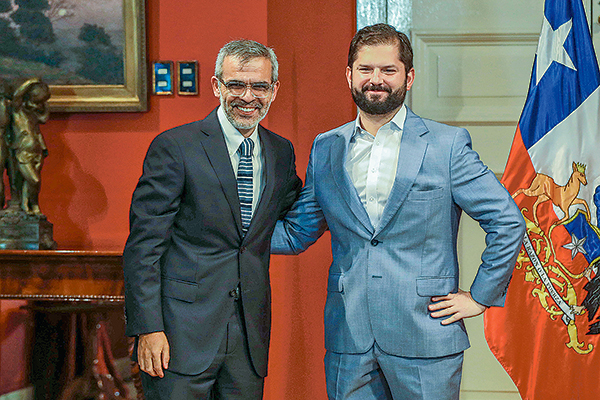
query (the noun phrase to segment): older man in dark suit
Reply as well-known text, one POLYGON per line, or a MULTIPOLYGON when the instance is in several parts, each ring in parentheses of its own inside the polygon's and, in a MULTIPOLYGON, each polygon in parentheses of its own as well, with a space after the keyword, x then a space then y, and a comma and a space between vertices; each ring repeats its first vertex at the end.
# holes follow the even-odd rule
POLYGON ((148 399, 261 399, 267 368, 270 328, 270 296, 269 275, 270 239, 277 219, 293 202, 302 183, 296 174, 294 151, 289 141, 258 125, 266 114, 279 89, 277 60, 273 50, 253 41, 241 40, 226 44, 219 53, 212 83, 213 92, 222 104, 204 119, 166 131, 154 139, 145 158, 143 172, 133 196, 130 215, 131 230, 124 252, 124 266, 127 324, 127 335, 137 336, 137 359, 141 368, 145 394, 148 399))

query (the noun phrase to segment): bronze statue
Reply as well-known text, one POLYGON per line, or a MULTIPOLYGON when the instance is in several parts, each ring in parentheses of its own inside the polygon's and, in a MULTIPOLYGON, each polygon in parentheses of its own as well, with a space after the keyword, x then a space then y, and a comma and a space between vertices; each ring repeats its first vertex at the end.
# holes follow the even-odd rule
POLYGON ((48 121, 50 113, 47 103, 50 97, 50 88, 39 79, 35 78, 27 81, 18 87, 12 94, 6 85, 0 84, 0 249, 54 249, 56 245, 52 238, 52 224, 48 222, 45 215, 41 212, 38 201, 41 184, 41 170, 48 151, 39 126, 48 121), (4 171, 6 171, 10 185, 10 199, 7 203, 4 185, 4 171))
POLYGON ((31 79, 26 82, 15 91, 12 102, 13 117, 12 126, 12 142, 10 146, 13 152, 15 171, 12 171, 15 189, 19 193, 14 193, 20 200, 21 209, 30 214, 41 215, 38 200, 41 182, 41 171, 44 159, 49 154, 38 125, 48 122, 49 114, 47 102, 50 97, 50 91, 48 86, 38 79, 31 79))
MULTIPOLYGON (((0 88, 0 178, 2 178, 7 166, 9 153, 8 150, 8 132, 10 121, 10 110, 9 112, 10 103, 9 94, 6 86, 2 85, 0 88)), ((0 179, 0 209, 4 208, 5 202, 4 183, 4 179, 0 179)))

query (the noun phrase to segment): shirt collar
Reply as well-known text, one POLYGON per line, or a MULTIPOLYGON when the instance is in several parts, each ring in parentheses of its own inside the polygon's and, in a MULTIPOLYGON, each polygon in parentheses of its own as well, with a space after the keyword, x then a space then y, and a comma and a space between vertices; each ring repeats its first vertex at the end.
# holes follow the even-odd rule
MULTIPOLYGON (((230 158, 237 151, 242 142, 245 138, 231 123, 225 114, 222 106, 218 106, 217 115, 220 124, 223 131, 230 158)), ((257 126, 255 127, 250 137, 254 143, 253 154, 257 155, 260 150, 260 143, 257 126)))
MULTIPOLYGON (((407 114, 407 109, 404 103, 401 107, 390 121, 384 125, 384 127, 389 124, 393 128, 401 131, 403 130, 407 114)), ((360 122, 360 112, 355 121, 355 126, 352 132, 352 137, 353 137, 360 133, 365 132, 361 127, 360 122)))

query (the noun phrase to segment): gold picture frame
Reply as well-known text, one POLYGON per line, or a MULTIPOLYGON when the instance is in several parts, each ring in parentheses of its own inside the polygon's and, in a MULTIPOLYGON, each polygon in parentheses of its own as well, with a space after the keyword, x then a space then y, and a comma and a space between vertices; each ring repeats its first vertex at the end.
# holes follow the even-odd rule
MULTIPOLYGON (((124 76, 123 84, 62 84, 54 85, 50 81, 51 97, 48 103, 52 112, 136 112, 147 111, 148 103, 145 18, 145 0, 122 0, 122 10, 115 9, 115 13, 122 11, 123 20, 122 51, 123 59, 122 68, 124 76)), ((120 2, 111 2, 116 5, 120 2)))

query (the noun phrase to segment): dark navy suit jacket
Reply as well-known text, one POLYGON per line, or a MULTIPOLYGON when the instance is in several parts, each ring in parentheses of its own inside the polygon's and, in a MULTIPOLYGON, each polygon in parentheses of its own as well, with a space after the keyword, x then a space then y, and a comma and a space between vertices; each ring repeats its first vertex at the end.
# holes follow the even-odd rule
POLYGON ((270 331, 270 289, 269 278, 270 240, 276 221, 292 204, 302 183, 296 174, 294 150, 290 142, 260 126, 258 130, 265 162, 265 185, 247 234, 242 234, 240 209, 235 176, 215 109, 206 119, 169 130, 156 137, 150 146, 144 162, 143 173, 134 192, 130 213, 130 234, 125 247, 123 261, 124 265, 127 334, 131 336, 164 330, 170 345, 171 360, 168 369, 185 374, 197 374, 203 372, 213 360, 226 333, 227 320, 234 310, 235 300, 229 293, 239 285, 251 360, 259 376, 266 376, 270 331))

